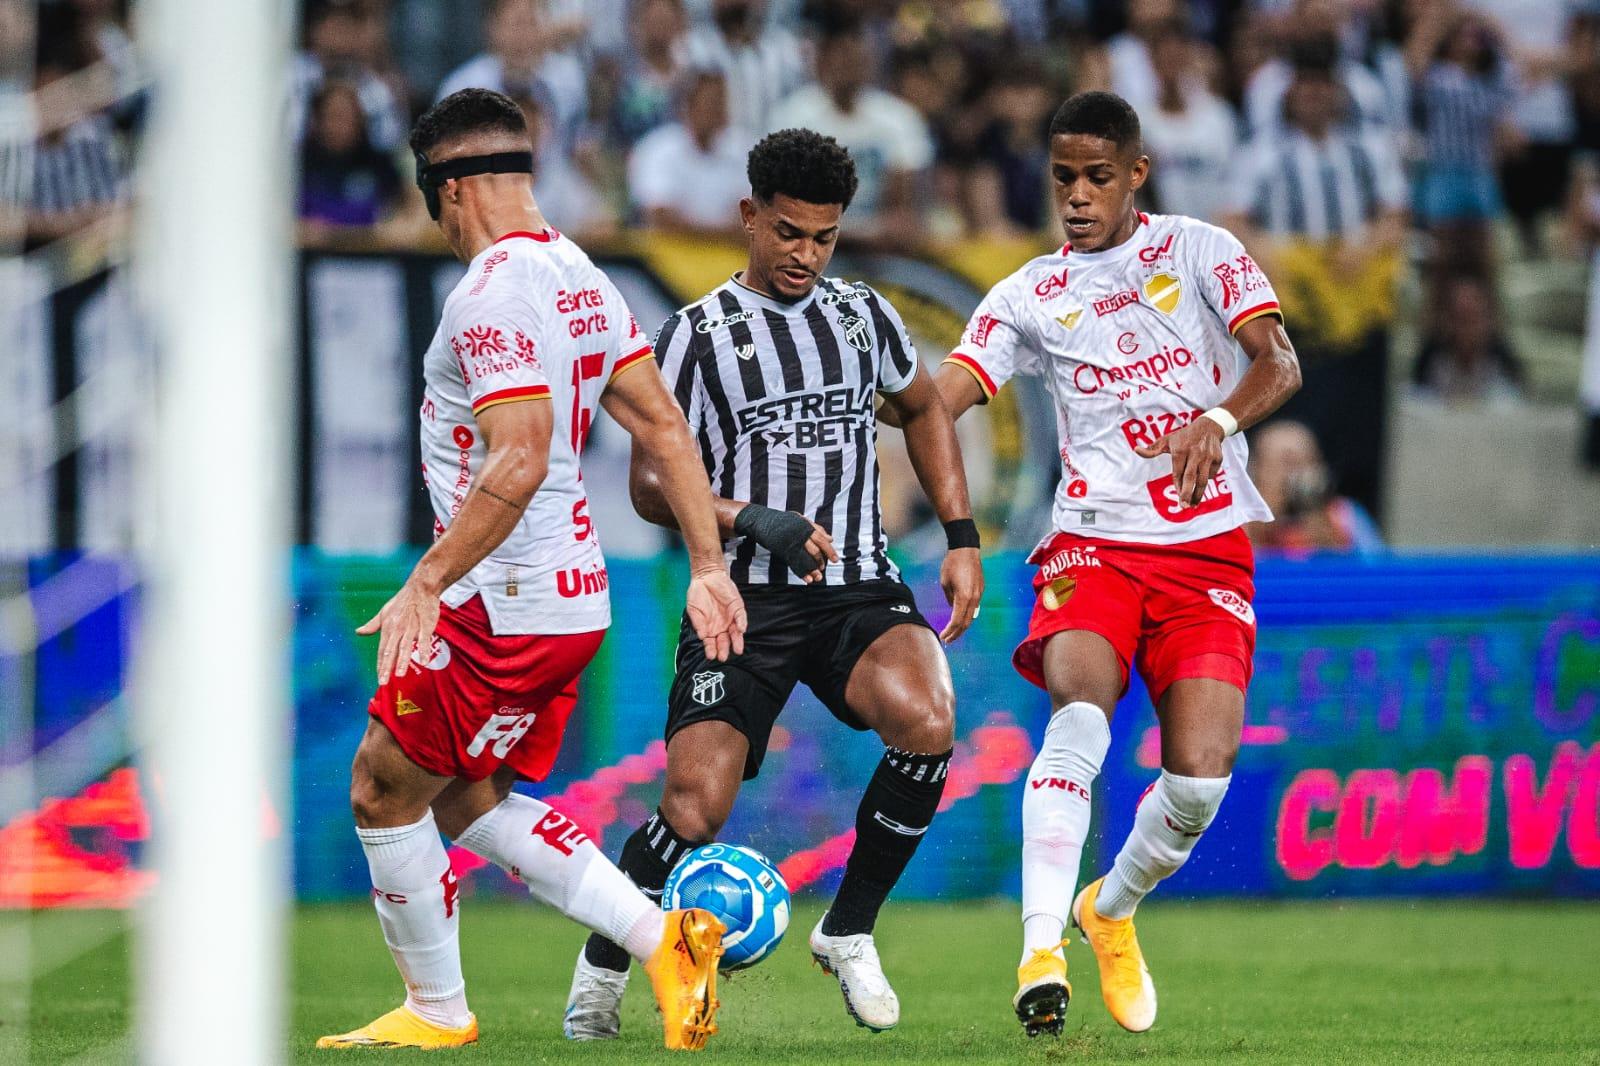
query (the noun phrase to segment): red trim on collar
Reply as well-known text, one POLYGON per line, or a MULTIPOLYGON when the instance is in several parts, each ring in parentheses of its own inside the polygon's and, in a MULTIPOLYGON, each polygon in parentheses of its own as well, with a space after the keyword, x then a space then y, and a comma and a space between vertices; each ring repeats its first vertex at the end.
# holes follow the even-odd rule
POLYGON ((538 233, 530 231, 513 231, 505 234, 495 242, 497 244, 513 238, 527 238, 542 243, 549 243, 559 239, 560 233, 553 228, 548 228, 544 231, 538 233))

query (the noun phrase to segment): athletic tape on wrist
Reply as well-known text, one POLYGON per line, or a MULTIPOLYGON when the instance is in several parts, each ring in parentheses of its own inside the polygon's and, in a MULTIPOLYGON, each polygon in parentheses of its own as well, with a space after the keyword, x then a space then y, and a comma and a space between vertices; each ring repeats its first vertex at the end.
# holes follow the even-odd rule
POLYGON ((1218 406, 1203 412, 1201 417, 1211 420, 1224 430, 1225 437, 1230 437, 1239 432, 1239 425, 1237 419, 1223 407, 1218 406))

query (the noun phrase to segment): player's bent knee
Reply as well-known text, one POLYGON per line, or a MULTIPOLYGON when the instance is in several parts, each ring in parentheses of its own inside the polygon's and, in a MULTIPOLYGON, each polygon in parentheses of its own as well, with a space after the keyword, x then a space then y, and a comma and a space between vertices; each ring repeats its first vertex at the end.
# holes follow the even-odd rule
POLYGON ((949 698, 936 700, 916 716, 909 745, 899 745, 907 750, 928 754, 939 754, 950 750, 953 745, 954 733, 954 697, 949 698))
POLYGON ((351 809, 356 824, 364 829, 392 824, 393 810, 392 793, 384 788, 377 778, 366 772, 359 758, 352 771, 350 798, 351 809))
POLYGON ((693 841, 711 841, 716 839, 731 812, 731 802, 725 802, 712 790, 690 786, 675 786, 669 782, 663 794, 661 811, 671 829, 680 837, 693 841))
POLYGON ((1114 709, 1120 698, 1121 682, 1119 681, 1099 684, 1085 684, 1072 681, 1049 685, 1048 689, 1054 710, 1059 711, 1070 704, 1077 703, 1087 703, 1100 708, 1108 713, 1114 709))
POLYGON ((1238 751, 1230 745, 1220 744, 1213 746, 1206 746, 1194 751, 1177 751, 1163 754, 1163 767, 1167 772, 1188 778, 1224 778, 1231 774, 1238 751))
POLYGON ((381 760, 369 757, 364 743, 358 750, 351 769, 350 804, 355 823, 362 828, 381 828, 411 824, 425 816, 427 804, 406 793, 402 783, 383 773, 381 760))
POLYGON ((701 810, 691 805, 669 805, 664 799, 662 808, 668 822, 679 836, 687 840, 708 842, 716 839, 726 821, 726 817, 701 810))

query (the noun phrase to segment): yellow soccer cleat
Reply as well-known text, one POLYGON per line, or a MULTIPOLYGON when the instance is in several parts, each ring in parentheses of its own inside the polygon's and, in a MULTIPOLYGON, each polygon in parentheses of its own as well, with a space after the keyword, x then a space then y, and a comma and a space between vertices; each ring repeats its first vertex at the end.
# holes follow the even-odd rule
POLYGON ((709 912, 699 909, 667 911, 662 942, 643 967, 650 978, 663 1019, 665 1044, 668 1049, 697 1051, 703 1049, 709 1037, 717 1031, 714 1019, 719 1003, 716 997, 716 981, 719 960, 723 953, 721 939, 726 927, 709 912))
POLYGON ((1029 1038, 1044 1034, 1058 1036, 1062 1033, 1072 989, 1066 978, 1067 965, 1060 951, 1067 943, 1063 942, 1055 947, 1035 950, 1028 961, 1018 968, 1019 989, 1013 1000, 1014 1009, 1029 1038))
POLYGON ((355 1048, 411 1048, 431 1050, 464 1046, 478 1041, 478 1026, 475 1016, 471 1016, 467 1025, 459 1028, 445 1028, 434 1025, 403 1006, 393 1010, 361 1028, 344 1034, 325 1036, 318 1039, 316 1047, 320 1049, 355 1048))
POLYGON ((1138 944, 1132 917, 1116 920, 1100 916, 1093 908, 1104 878, 1093 882, 1080 891, 1071 908, 1072 923, 1083 932, 1083 940, 1092 948, 1099 966, 1102 996, 1113 1018, 1125 1029, 1132 1032, 1144 1032, 1153 1026, 1157 1011, 1156 992, 1138 944))

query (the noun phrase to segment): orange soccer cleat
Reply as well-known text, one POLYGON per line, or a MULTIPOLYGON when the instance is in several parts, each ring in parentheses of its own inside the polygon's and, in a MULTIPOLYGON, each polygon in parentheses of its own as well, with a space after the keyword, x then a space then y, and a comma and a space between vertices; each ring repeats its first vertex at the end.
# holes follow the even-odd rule
POLYGON ((320 1037, 315 1046, 320 1049, 361 1048, 411 1048, 429 1050, 464 1046, 476 1042, 479 1034, 476 1018, 472 1016, 467 1025, 459 1028, 445 1028, 432 1024, 402 1005, 365 1026, 347 1033, 320 1037))
POLYGON ((723 953, 721 939, 726 927, 709 912, 698 909, 666 911, 662 942, 643 967, 650 978, 663 1019, 665 1044, 668 1049, 698 1051, 717 1030, 714 1018, 719 1005, 716 995, 718 963, 723 953))
POLYGON ((1082 931, 1084 940, 1092 948, 1099 966, 1102 996, 1108 1009, 1119 1025, 1130 1032, 1144 1032, 1153 1026, 1157 1011, 1156 993, 1136 937, 1132 917, 1116 920, 1102 917, 1093 908, 1104 878, 1093 882, 1080 891, 1071 908, 1072 922, 1082 931))
POLYGON ((1029 960, 1018 968, 1019 989, 1013 999, 1013 1007, 1027 1035, 1032 1038, 1042 1034, 1058 1036, 1062 1033, 1071 993, 1071 986, 1067 979, 1067 966, 1063 951, 1066 945, 1065 941, 1052 947, 1033 950, 1029 960))

